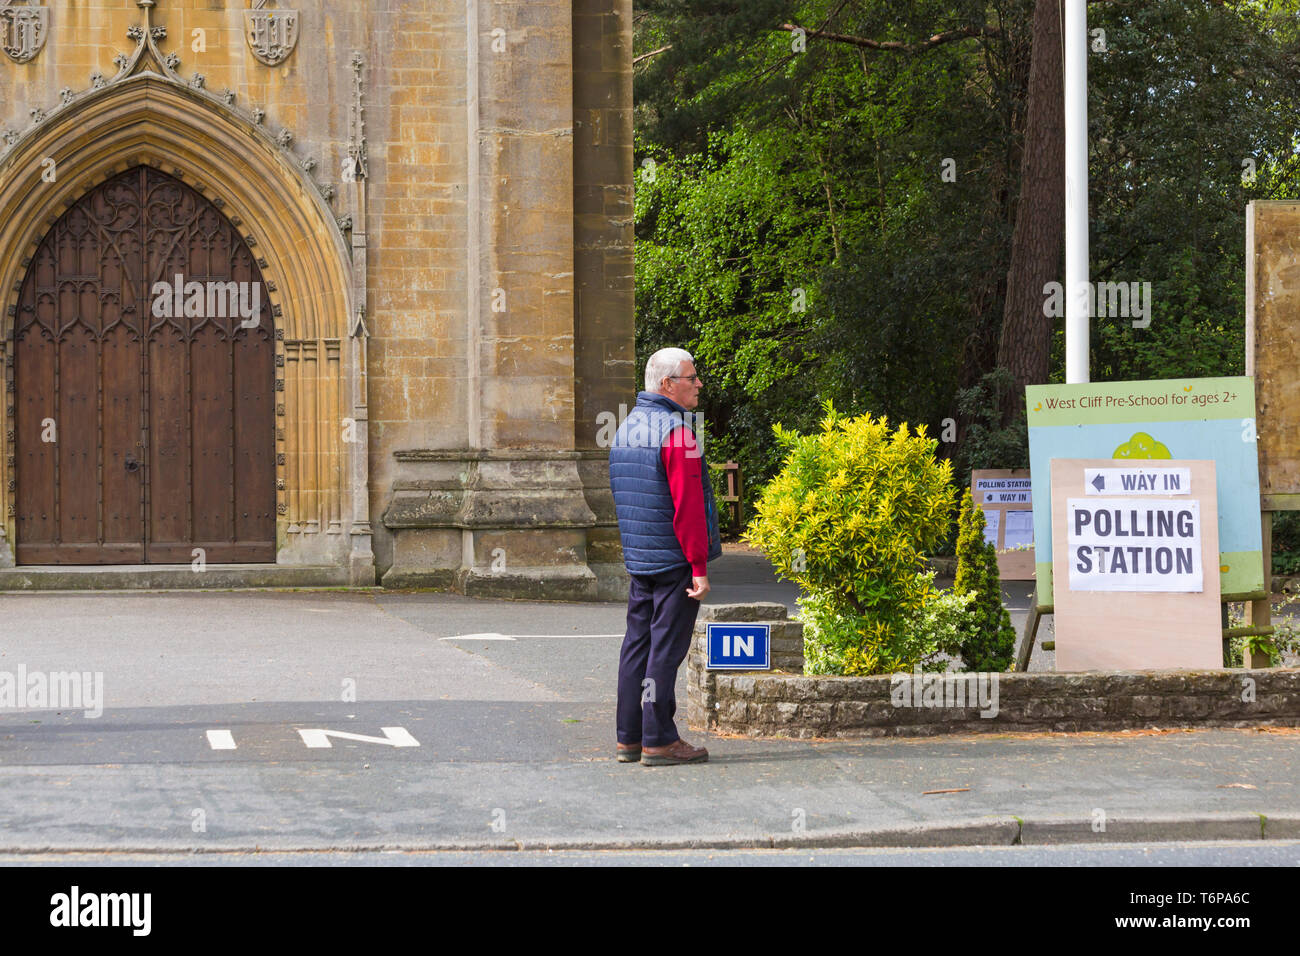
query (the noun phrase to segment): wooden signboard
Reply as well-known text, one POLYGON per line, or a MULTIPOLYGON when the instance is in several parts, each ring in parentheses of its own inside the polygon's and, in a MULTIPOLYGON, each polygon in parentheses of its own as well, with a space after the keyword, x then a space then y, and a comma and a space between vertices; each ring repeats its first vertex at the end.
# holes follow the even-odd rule
POLYGON ((1053 583, 1057 671, 1222 668, 1219 552, 1215 463, 1211 460, 1164 460, 1066 459, 1051 459, 1053 583))
POLYGON ((999 577, 1003 580, 1032 580, 1035 576, 1032 491, 1029 471, 1025 469, 990 469, 971 471, 971 490, 973 501, 985 514, 985 538, 997 547, 999 577))
POLYGON ((1026 388, 1031 475, 1034 483, 1037 607, 1042 610, 1052 607, 1054 538, 1052 522, 1053 504, 1049 462, 1054 459, 1109 458, 1118 464, 1148 461, 1154 465, 1174 459, 1213 460, 1219 488, 1217 531, 1219 542, 1220 592, 1231 600, 1254 600, 1264 592, 1254 380, 1244 376, 1030 386, 1026 388))
POLYGON ((1295 241, 1300 232, 1300 201, 1256 201, 1247 205, 1246 310, 1246 374, 1254 378, 1257 413, 1256 427, 1261 503, 1263 511, 1300 510, 1300 432, 1300 387, 1296 387, 1300 366, 1300 252, 1295 241))

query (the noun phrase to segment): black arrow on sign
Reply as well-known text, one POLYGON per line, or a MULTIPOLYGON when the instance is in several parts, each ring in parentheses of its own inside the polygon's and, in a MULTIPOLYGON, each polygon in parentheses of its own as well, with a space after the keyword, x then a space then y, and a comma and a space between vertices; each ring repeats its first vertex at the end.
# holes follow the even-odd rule
POLYGON ((1103 474, 1097 474, 1092 481, 1093 486, 1099 491, 1104 491, 1105 482, 1103 474))

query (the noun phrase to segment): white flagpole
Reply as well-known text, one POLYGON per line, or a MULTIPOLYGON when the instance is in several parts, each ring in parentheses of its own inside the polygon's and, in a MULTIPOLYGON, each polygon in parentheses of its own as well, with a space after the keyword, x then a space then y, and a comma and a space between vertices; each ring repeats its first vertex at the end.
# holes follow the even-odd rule
POLYGON ((1085 383, 1090 380, 1089 357, 1089 276, 1087 74, 1088 39, 1086 16, 1086 0, 1064 0, 1064 41, 1065 211, 1066 383, 1085 383))

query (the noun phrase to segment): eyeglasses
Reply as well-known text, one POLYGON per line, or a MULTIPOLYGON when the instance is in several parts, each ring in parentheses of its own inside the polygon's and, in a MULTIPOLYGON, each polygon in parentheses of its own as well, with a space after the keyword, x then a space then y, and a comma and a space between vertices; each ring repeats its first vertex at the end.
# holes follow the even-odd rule
POLYGON ((700 384, 702 380, 698 374, 690 376, 668 376, 669 379, 686 379, 700 384))

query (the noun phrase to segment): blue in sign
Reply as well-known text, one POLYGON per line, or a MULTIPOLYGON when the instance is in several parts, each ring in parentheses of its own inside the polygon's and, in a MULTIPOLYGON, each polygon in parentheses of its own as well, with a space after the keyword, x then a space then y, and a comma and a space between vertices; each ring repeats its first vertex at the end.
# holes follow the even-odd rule
POLYGON ((765 670, 770 668, 770 624, 747 624, 709 623, 707 627, 707 669, 765 670))

